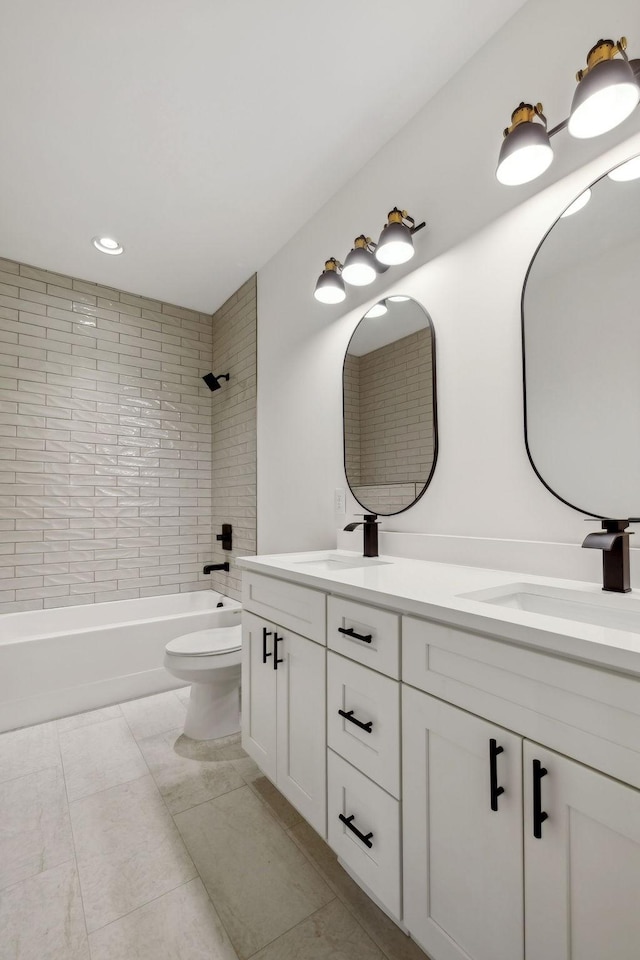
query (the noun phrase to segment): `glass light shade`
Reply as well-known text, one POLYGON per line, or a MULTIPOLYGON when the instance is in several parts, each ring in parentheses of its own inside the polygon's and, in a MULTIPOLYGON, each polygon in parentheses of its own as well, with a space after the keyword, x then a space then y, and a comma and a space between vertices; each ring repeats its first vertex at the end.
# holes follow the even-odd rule
POLYGON ((397 265, 407 262, 415 253, 410 229, 405 224, 397 222, 388 223, 383 229, 375 253, 376 259, 387 266, 397 265))
POLYGON ((591 198, 591 189, 589 188, 578 196, 574 202, 561 214, 561 218, 565 218, 571 216, 584 208, 591 198))
POLYGON ((375 259, 372 253, 368 250, 362 247, 356 247, 350 251, 345 260, 342 272, 342 276, 345 281, 351 285, 360 286, 364 286, 373 282, 378 275, 375 264, 375 259))
POLYGON ((532 181, 542 174, 550 165, 553 159, 553 154, 546 128, 543 124, 527 120, 515 127, 502 142, 496 174, 499 182, 505 185, 519 185, 532 181))
POLYGON ((600 62, 587 73, 579 83, 574 94, 567 131, 574 137, 583 139, 598 136, 614 128, 625 120, 634 110, 640 99, 640 90, 632 68, 626 60, 613 59, 600 62))
POLYGON ((612 181, 621 182, 631 181, 640 177, 640 156, 633 158, 617 167, 609 172, 608 176, 612 181))
POLYGON ((314 293, 315 299, 322 303, 329 304, 334 304, 342 302, 346 297, 346 293, 344 283, 341 276, 337 274, 335 270, 325 270, 320 276, 317 281, 314 293))
POLYGON ((365 317, 370 319, 375 318, 382 316, 388 312, 388 309, 383 300, 373 306, 365 315, 365 317))

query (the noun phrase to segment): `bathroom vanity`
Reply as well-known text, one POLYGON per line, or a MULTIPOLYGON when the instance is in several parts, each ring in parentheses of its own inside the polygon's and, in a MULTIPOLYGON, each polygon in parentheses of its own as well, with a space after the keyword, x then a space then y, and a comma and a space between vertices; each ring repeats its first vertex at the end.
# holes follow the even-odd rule
POLYGON ((389 557, 371 558, 336 551, 243 559, 243 746, 264 772, 336 852, 342 864, 374 900, 436 960, 603 960, 637 960, 640 938, 640 604, 638 597, 603 595, 599 585, 546 579, 497 571, 389 557))

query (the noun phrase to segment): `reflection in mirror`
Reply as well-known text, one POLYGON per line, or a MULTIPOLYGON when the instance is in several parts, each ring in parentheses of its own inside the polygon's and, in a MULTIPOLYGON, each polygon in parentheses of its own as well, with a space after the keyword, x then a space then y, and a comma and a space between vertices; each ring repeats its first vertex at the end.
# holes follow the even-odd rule
POLYGON ((423 494, 433 474, 437 453, 435 374, 435 345, 432 323, 423 308, 410 297, 388 297, 371 308, 356 328, 348 346, 343 369, 345 471, 351 491, 366 511, 382 515, 392 515, 407 509, 423 494))
POLYGON ((522 309, 525 392, 525 430, 529 457, 542 482, 558 497, 579 511, 602 517, 623 518, 640 517, 640 276, 640 169, 637 162, 621 166, 593 184, 587 203, 557 220, 534 256, 524 287, 522 309), (635 180, 622 180, 635 169, 635 180))

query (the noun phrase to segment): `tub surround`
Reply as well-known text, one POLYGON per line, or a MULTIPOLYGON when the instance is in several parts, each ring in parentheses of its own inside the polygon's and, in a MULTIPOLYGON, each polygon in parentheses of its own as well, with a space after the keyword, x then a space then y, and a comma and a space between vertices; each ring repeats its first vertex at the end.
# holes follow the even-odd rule
POLYGON ((638 746, 640 655, 640 596, 603 594, 599 584, 393 557, 364 558, 359 552, 332 551, 243 558, 243 746, 261 769, 338 854, 338 859, 366 893, 435 960, 549 960, 569 960, 576 947, 584 958, 599 958, 614 946, 620 960, 635 960, 640 929, 635 895, 640 879, 640 753, 638 746))

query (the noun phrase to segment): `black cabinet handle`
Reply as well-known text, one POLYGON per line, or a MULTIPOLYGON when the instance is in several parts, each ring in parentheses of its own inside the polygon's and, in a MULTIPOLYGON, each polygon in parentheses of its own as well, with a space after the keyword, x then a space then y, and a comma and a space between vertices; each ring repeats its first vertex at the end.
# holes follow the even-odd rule
POLYGON ((279 663, 284 663, 284 658, 278 658, 278 643, 283 641, 284 638, 277 635, 277 631, 274 634, 274 652, 273 669, 277 670, 279 663))
POLYGON ((542 823, 548 819, 548 814, 542 810, 541 789, 541 781, 543 777, 547 775, 548 771, 544 768, 539 760, 533 759, 533 837, 537 839, 542 839, 542 823))
POLYGON ((355 632, 354 628, 345 628, 339 627, 338 632, 342 633, 342 634, 351 638, 359 640, 366 643, 372 643, 372 634, 366 635, 362 635, 355 632))
POLYGON ((498 786, 497 777, 497 759, 498 755, 504 752, 504 748, 497 745, 497 740, 492 738, 490 741, 490 803, 492 811, 498 811, 498 797, 504 793, 504 787, 498 786))
POLYGON ((373 845, 370 838, 374 837, 372 831, 365 835, 363 834, 353 825, 354 815, 346 817, 342 814, 339 814, 339 818, 351 832, 353 832, 364 845, 371 849, 373 845))
POLYGON ((364 723, 359 720, 353 715, 355 711, 351 710, 346 712, 339 708, 338 714, 358 727, 368 733, 372 733, 372 727, 373 721, 369 721, 364 723))
POLYGON ((267 664, 267 658, 273 655, 271 654, 273 653, 267 652, 267 637, 271 636, 272 632, 263 627, 262 650, 262 660, 263 664, 267 664))

